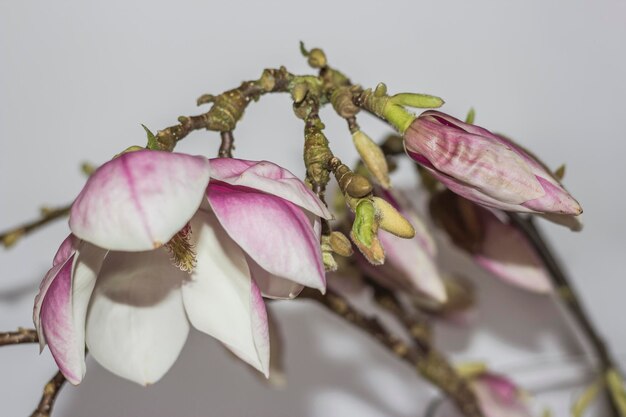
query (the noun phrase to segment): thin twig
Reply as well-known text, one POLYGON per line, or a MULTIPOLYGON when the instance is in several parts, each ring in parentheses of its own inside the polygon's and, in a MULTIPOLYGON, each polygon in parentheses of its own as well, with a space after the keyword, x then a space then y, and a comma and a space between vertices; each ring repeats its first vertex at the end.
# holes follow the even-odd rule
POLYGON ((0 346, 11 345, 15 344, 36 343, 38 342, 38 335, 36 329, 30 329, 18 328, 18 330, 13 332, 6 332, 0 333, 0 346))
MULTIPOLYGON (((604 376, 609 370, 619 370, 616 362, 609 351, 606 344, 591 321, 573 285, 548 244, 535 224, 532 217, 525 218, 517 213, 508 213, 509 218, 524 234, 531 243, 542 260, 554 285, 556 293, 570 314, 577 323, 587 338, 591 347, 599 362, 601 372, 604 376)), ((613 397, 607 392, 613 417, 626 417, 621 415, 613 397)))
POLYGON ((233 154, 232 154, 234 147, 234 137, 232 131, 224 131, 220 132, 221 136, 221 144, 218 152, 218 156, 222 158, 232 158, 233 154))
POLYGON ((366 316, 351 306, 345 298, 332 290, 328 289, 325 295, 313 290, 305 289, 299 297, 317 301, 331 312, 371 335, 397 357, 410 364, 420 374, 443 391, 450 397, 466 417, 483 417, 476 398, 473 392, 464 379, 460 378, 454 369, 447 361, 444 356, 431 347, 428 351, 421 351, 407 344, 384 328, 376 318, 366 316))
POLYGON ((26 223, 4 232, 0 234, 0 242, 7 248, 13 246, 17 241, 26 235, 55 220, 59 219, 68 215, 72 204, 69 204, 64 206, 56 208, 50 208, 42 209, 42 214, 39 219, 26 223))
POLYGON ((59 371, 54 376, 44 387, 43 394, 38 406, 31 415, 31 417, 50 417, 56 399, 66 380, 62 373, 59 371))

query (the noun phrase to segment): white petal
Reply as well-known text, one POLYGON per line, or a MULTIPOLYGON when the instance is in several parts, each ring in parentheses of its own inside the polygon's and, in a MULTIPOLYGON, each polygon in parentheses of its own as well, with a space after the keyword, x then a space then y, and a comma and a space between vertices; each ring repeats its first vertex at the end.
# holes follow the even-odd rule
POLYGON ((197 265, 190 280, 185 283, 182 288, 184 304, 190 321, 195 328, 212 336, 224 343, 233 353, 266 375, 269 371, 269 339, 267 317, 263 300, 257 286, 251 279, 250 272, 243 252, 227 234, 212 213, 201 211, 191 220, 192 240, 196 244, 197 258, 197 265))
POLYGON ((272 274, 262 268, 253 260, 250 257, 246 256, 252 277, 256 283, 264 297, 275 299, 294 299, 304 288, 304 286, 293 281, 272 274))
POLYGON ((94 358, 108 370, 119 376, 144 385, 155 383, 169 370, 179 355, 188 335, 189 324, 185 315, 180 289, 181 282, 190 276, 173 266, 165 249, 158 249, 153 251, 132 253, 124 252, 110 252, 102 267, 89 309, 87 324, 87 345, 94 358))

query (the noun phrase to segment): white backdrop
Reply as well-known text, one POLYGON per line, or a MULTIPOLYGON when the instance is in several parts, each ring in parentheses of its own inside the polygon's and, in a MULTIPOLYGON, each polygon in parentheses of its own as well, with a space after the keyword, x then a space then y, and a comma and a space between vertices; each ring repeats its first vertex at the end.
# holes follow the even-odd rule
MULTIPOLYGON (((297 48, 299 39, 324 48, 332 64, 366 87, 385 80, 391 91, 416 91, 441 95, 447 102, 443 111, 462 117, 471 105, 477 109, 478 123, 510 135, 537 152, 552 168, 567 162, 566 184, 585 208, 586 228, 580 235, 546 224, 547 231, 572 274, 596 323, 616 351, 626 353, 623 313, 626 199, 624 193, 626 138, 623 122, 626 111, 626 2, 622 0, 582 1, 411 1, 365 2, 313 1, 214 2, 198 1, 0 1, 0 229, 34 217, 40 204, 62 204, 72 199, 84 181, 77 167, 84 159, 98 164, 130 145, 145 142, 140 122, 155 130, 174 123, 178 115, 200 113, 193 103, 201 93, 217 93, 260 75, 262 68, 284 64, 293 72, 309 71, 297 48)), ((213 339, 194 333, 176 364, 161 382, 147 389, 119 379, 89 360, 86 380, 78 388, 65 387, 55 416, 326 416, 330 415, 421 416, 432 392, 407 368, 360 334, 314 306, 299 301, 271 306, 284 328, 287 350, 288 388, 278 392, 265 387, 243 364, 232 361, 213 339)), ((474 277, 480 289, 479 330, 441 326, 437 329, 439 343, 455 358, 488 359, 499 368, 572 350, 573 338, 549 299, 522 293, 475 271, 458 255, 453 266, 474 277)), ((31 325, 32 302, 37 286, 66 230, 61 222, 27 239, 10 252, 0 251, 0 330, 31 325)), ((302 123, 291 115, 289 99, 276 95, 251 106, 236 132, 237 156, 273 160, 301 174, 302 123)), ((47 350, 39 357, 35 346, 5 347, 0 352, 0 416, 28 416, 55 366, 47 350)), ((343 123, 325 111, 328 135, 337 154, 348 162, 355 154, 343 123)), ((218 134, 198 131, 180 145, 182 151, 213 155, 217 150, 218 134)), ((381 123, 364 116, 362 125, 375 138, 387 132, 381 123)))

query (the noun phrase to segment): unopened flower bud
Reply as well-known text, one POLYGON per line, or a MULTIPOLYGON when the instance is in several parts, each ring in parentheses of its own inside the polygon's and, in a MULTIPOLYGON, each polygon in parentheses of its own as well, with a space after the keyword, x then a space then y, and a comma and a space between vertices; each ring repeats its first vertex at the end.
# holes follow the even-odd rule
POLYGON ((353 251, 352 246, 348 238, 342 233, 337 231, 332 231, 329 237, 329 244, 334 253, 344 257, 348 257, 352 255, 353 251))
POLYGON ((315 49, 310 50, 308 54, 308 64, 313 68, 324 68, 327 64, 327 59, 325 54, 322 50, 318 48, 313 48, 315 49))
POLYGON ((363 199, 356 204, 355 211, 355 217, 350 235, 353 241, 369 262, 375 265, 380 265, 384 263, 385 253, 377 237, 378 227, 378 223, 376 217, 376 210, 372 201, 367 199, 363 199))
POLYGON ((430 171, 436 178, 452 191, 470 200, 482 205, 512 211, 543 213, 554 213, 573 216, 579 215, 582 211, 581 207, 543 164, 519 146, 508 139, 494 134, 483 128, 465 123, 453 117, 437 111, 427 111, 413 121, 404 134, 406 150, 410 157, 430 171))
POLYGON ((303 82, 299 83, 297 83, 293 88, 291 92, 292 97, 293 101, 297 104, 302 102, 305 98, 307 93, 308 93, 309 87, 307 83, 303 82))
POLYGON ((378 215, 380 228, 401 238, 410 239, 415 236, 415 230, 409 221, 387 201, 378 197, 373 197, 372 199, 378 215))
POLYGON ((389 170, 385 156, 381 149, 371 138, 361 131, 359 130, 352 134, 354 144, 363 162, 373 177, 384 189, 390 188, 389 170))

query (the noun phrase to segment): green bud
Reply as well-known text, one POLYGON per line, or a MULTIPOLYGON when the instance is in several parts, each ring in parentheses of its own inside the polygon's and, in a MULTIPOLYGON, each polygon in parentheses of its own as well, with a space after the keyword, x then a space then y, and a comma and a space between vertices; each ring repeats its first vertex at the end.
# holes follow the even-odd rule
POLYGON ((416 108, 436 108, 441 107, 444 103, 443 99, 438 97, 424 94, 408 93, 401 93, 395 95, 391 97, 390 101, 392 104, 396 104, 416 108))
POLYGON ((380 228, 401 238, 410 239, 415 236, 415 230, 409 221, 401 214, 389 203, 384 199, 377 197, 373 197, 372 199, 376 209, 380 228))
POLYGON ((384 189, 390 188, 389 170, 386 159, 382 150, 369 136, 359 130, 352 134, 354 144, 363 162, 372 176, 384 189))
POLYGON ((377 236, 378 225, 376 215, 376 210, 372 201, 368 199, 362 199, 356 204, 355 211, 355 218, 350 235, 353 241, 369 262, 375 265, 383 264, 385 255, 377 236))

